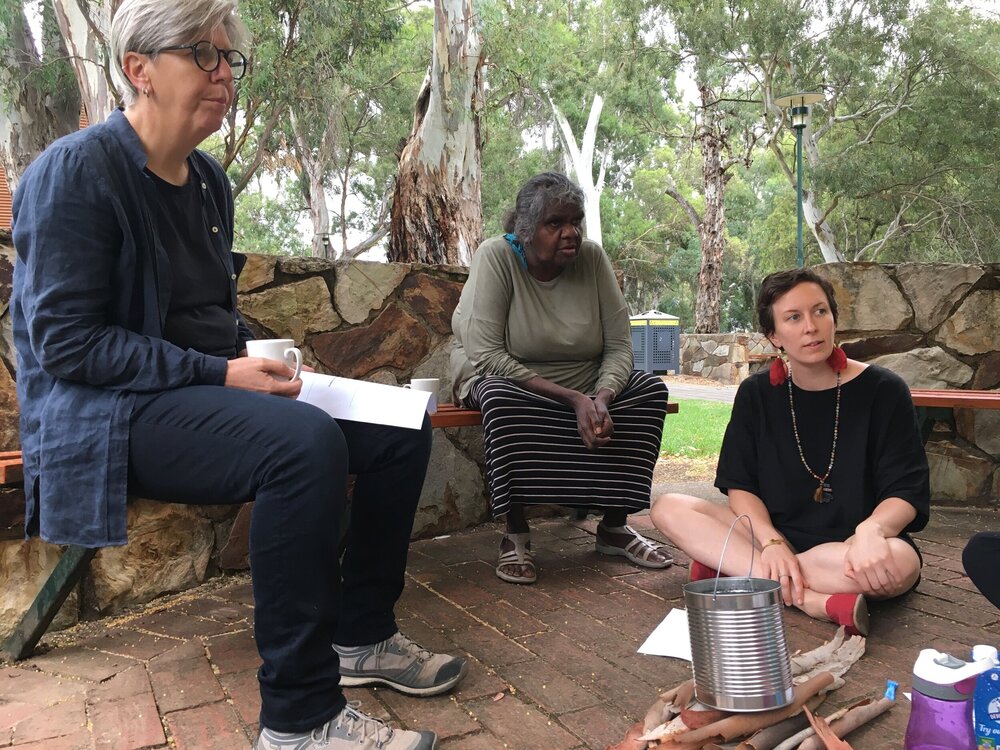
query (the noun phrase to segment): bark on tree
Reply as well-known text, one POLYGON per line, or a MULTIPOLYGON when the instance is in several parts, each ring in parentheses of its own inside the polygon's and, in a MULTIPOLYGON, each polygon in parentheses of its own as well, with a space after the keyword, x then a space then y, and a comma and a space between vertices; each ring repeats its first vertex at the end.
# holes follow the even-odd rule
POLYGON ((329 144, 332 139, 328 137, 332 123, 328 121, 327 126, 319 142, 318 148, 314 149, 309 144, 298 117, 293 110, 289 110, 289 116, 294 138, 296 157, 306 177, 308 191, 306 195, 307 205, 313 228, 313 234, 311 242, 311 256, 332 259, 336 254, 329 237, 330 220, 325 187, 325 166, 329 157, 329 144))
MULTIPOLYGON (((803 225, 811 231, 819 247, 825 262, 843 262, 847 259, 837 246, 836 235, 827 221, 827 217, 836 206, 836 198, 825 212, 817 203, 816 193, 808 188, 803 178, 803 225)), ((789 164, 777 138, 780 128, 776 128, 769 137, 769 148, 776 157, 780 167, 792 186, 795 187, 797 176, 793 166, 789 164)), ((817 168, 821 165, 817 142, 819 136, 807 128, 803 133, 803 149, 810 169, 817 168)))
POLYGON ((687 199, 672 185, 665 186, 665 192, 680 204, 699 234, 701 249, 701 263, 695 307, 695 333, 718 333, 720 329, 720 298, 725 240, 725 189, 730 168, 738 163, 745 163, 747 157, 723 159, 724 150, 728 148, 727 139, 729 135, 722 121, 724 114, 712 105, 716 98, 709 86, 700 83, 699 88, 702 103, 698 134, 703 168, 702 192, 704 199, 704 210, 702 216, 687 199))
POLYGON ((568 161, 585 198, 585 224, 586 238, 602 245, 602 228, 600 210, 600 196, 604 186, 604 180, 608 156, 607 150, 602 156, 596 181, 593 174, 597 130, 603 106, 603 96, 595 94, 582 140, 579 146, 568 120, 550 98, 550 105, 559 128, 560 138, 568 161))
POLYGON ((392 261, 467 265, 482 236, 481 196, 481 147, 479 114, 484 98, 481 74, 481 39, 472 0, 435 0, 434 37, 432 65, 418 95, 413 128, 402 150, 392 205, 388 257, 392 261))
MULTIPOLYGON (((698 228, 701 247, 701 265, 698 280, 698 291, 695 308, 695 333, 717 333, 720 329, 720 295, 722 280, 722 267, 725 243, 724 231, 725 225, 725 213, 724 204, 726 177, 722 160, 722 143, 714 127, 704 127, 700 139, 703 170, 704 211, 698 228)), ((705 102, 705 90, 703 86, 702 97, 705 102)))
POLYGON ((88 122, 92 124, 104 121, 116 107, 117 93, 111 80, 108 53, 108 35, 113 15, 122 0, 53 0, 58 25, 70 56, 69 60, 75 72, 88 122))
MULTIPOLYGON (((9 36, 10 44, 0 52, 4 59, 0 64, 0 163, 5 171, 8 187, 12 193, 25 169, 52 141, 75 130, 78 126, 80 99, 75 87, 67 86, 54 92, 38 85, 44 63, 38 56, 34 37, 23 12, 8 20, 12 25, 9 36)), ((67 52, 58 33, 45 33, 53 25, 43 23, 43 47, 53 50, 51 57, 65 57, 67 52)))

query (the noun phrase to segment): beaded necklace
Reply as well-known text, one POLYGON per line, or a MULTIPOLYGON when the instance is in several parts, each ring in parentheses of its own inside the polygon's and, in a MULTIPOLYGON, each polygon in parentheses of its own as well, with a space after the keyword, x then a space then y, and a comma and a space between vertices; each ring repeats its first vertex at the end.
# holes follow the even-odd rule
POLYGON ((838 433, 841 389, 841 375, 839 370, 836 371, 836 390, 835 413, 832 444, 830 460, 825 473, 822 477, 813 471, 806 461, 802 448, 797 426, 794 404, 791 373, 791 368, 788 364, 789 376, 787 380, 791 415, 794 438, 801 462, 807 471, 819 484, 813 495, 814 502, 823 503, 832 501, 832 494, 826 482, 831 473, 834 464, 838 433))

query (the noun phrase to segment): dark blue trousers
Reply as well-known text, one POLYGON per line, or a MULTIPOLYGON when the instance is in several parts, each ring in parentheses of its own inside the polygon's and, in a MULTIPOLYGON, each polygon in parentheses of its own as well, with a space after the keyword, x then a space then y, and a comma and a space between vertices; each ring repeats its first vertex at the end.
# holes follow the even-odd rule
POLYGON ((393 608, 403 588, 409 539, 430 453, 432 428, 426 417, 421 431, 334 420, 316 407, 285 398, 216 386, 198 386, 139 396, 130 421, 130 492, 158 500, 190 504, 240 503, 255 499, 250 536, 250 556, 255 604, 255 637, 263 664, 258 673, 262 699, 261 724, 278 732, 310 732, 340 712, 346 702, 339 687, 339 663, 331 644, 360 645, 382 641, 397 632, 393 608), (356 474, 345 555, 341 565, 337 554, 348 474, 356 474))
POLYGON ((1000 577, 996 573, 997 564, 1000 559, 1000 532, 979 532, 970 539, 963 551, 963 565, 967 574, 979 591, 996 607, 1000 608, 1000 577))

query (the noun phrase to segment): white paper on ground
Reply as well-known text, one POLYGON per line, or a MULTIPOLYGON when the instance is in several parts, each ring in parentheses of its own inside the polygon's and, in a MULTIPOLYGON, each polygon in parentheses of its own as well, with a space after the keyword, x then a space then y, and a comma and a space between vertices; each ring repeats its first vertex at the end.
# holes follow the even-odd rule
POLYGON ((688 617, 685 609, 670 609, 667 615, 638 649, 638 653, 672 657, 692 661, 688 623, 688 617))
POLYGON ((330 376, 317 373, 301 372, 302 388, 297 400, 319 407, 334 418, 354 421, 416 429, 420 429, 425 413, 436 408, 436 400, 432 393, 382 384, 330 376))

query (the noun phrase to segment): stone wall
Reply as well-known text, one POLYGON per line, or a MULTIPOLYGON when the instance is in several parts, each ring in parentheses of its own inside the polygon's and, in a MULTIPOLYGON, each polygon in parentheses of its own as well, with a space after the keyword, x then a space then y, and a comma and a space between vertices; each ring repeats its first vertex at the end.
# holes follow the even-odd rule
MULTIPOLYGON (((395 384, 417 377, 441 377, 440 400, 449 401, 448 352, 451 339, 450 318, 467 275, 466 268, 353 262, 342 265, 316 259, 251 256, 239 282, 239 306, 258 337, 293 338, 302 351, 305 362, 323 373, 395 384)), ((192 507, 135 499, 129 505, 129 545, 99 551, 80 590, 69 599, 55 624, 64 627, 80 618, 108 614, 168 592, 184 590, 220 573, 219 552, 226 542, 238 506, 192 507)), ((488 509, 483 473, 482 428, 435 429, 431 461, 415 523, 414 536, 426 536, 455 530, 486 520, 488 509)), ((5 637, 59 559, 59 548, 23 537, 23 514, 0 516, 0 637, 5 637)), ((0 237, 0 382, 0 450, 18 449, 15 367, 8 310, 14 254, 7 237, 0 237)))
MULTIPOLYGON (((839 304, 838 339, 850 357, 884 366, 898 373, 911 387, 941 389, 1000 389, 1000 265, 906 264, 841 263, 816 266, 815 270, 831 281, 839 304)), ((934 503, 992 506, 1000 502, 1000 411, 957 409, 953 430, 939 425, 927 445, 934 503)), ((682 336, 682 372, 736 383, 767 362, 754 363, 755 337, 744 334, 713 335, 682 336)))
MULTIPOLYGON (((850 357, 886 366, 900 375, 911 387, 942 389, 1000 389, 1000 265, 903 264, 888 265, 866 264, 826 264, 815 268, 832 282, 841 308, 838 324, 838 338, 850 357)), ((995 505, 1000 501, 1000 411, 957 409, 954 429, 938 428, 927 443, 933 501, 940 504, 995 505)))
POLYGON ((728 334, 681 334, 681 374, 704 377, 723 383, 733 385, 738 384, 756 370, 760 363, 774 354, 775 350, 766 337, 759 333, 732 333, 728 334))

